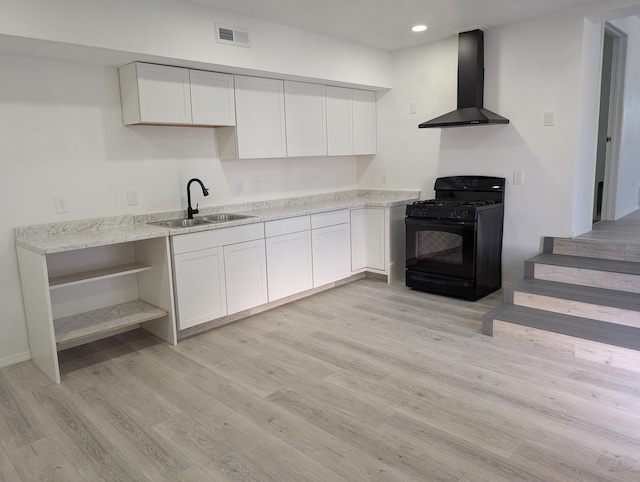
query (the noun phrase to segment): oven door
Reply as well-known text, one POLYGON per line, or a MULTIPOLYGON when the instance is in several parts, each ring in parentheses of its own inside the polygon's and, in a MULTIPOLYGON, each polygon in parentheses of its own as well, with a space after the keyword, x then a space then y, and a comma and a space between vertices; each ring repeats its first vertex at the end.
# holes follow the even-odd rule
POLYGON ((473 279, 475 274, 475 251, 474 253, 475 222, 463 222, 451 220, 442 220, 407 217, 405 221, 406 227, 406 268, 412 271, 429 274, 436 274, 458 278, 473 279))

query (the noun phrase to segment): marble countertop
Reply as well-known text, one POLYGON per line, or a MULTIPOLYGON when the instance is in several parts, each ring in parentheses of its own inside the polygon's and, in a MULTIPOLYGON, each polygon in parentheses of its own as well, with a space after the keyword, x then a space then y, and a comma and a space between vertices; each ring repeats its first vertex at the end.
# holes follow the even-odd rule
POLYGON ((179 211, 129 216, 124 216, 20 227, 15 228, 15 241, 16 245, 42 255, 93 247, 215 229, 304 215, 308 215, 342 209, 351 209, 361 207, 387 207, 404 206, 419 198, 419 191, 365 190, 353 190, 326 194, 214 207, 201 208, 199 215, 206 215, 224 212, 240 213, 250 215, 255 217, 221 223, 174 229, 148 224, 150 222, 185 217, 185 211, 179 211))

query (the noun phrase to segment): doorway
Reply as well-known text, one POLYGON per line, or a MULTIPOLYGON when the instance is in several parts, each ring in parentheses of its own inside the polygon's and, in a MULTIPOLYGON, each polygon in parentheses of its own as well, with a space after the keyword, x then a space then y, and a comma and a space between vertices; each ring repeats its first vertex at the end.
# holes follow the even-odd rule
POLYGON ((609 23, 605 23, 601 80, 600 106, 594 191, 593 221, 594 225, 601 220, 615 220, 616 202, 616 188, 618 180, 618 157, 623 94, 623 87, 626 51, 626 34, 609 23))

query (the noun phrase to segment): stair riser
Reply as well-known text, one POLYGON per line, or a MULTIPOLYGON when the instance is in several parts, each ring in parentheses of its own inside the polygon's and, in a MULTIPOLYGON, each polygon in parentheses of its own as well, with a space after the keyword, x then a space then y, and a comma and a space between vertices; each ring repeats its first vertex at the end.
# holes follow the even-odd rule
POLYGON ((573 316, 593 319, 610 323, 640 328, 640 312, 570 300, 517 291, 513 293, 511 302, 515 305, 523 306, 573 316))
POLYGON ((640 293, 640 276, 630 274, 593 270, 563 266, 542 264, 536 263, 533 267, 531 277, 539 279, 592 287, 616 290, 635 293, 640 293))
POLYGON ((608 243, 596 243, 584 241, 577 241, 565 238, 545 238, 544 243, 544 251, 550 253, 564 255, 576 256, 635 262, 640 262, 640 246, 608 243))
POLYGON ((573 337, 493 319, 493 337, 513 340, 538 347, 542 347, 581 359, 589 360, 609 365, 628 369, 640 372, 640 355, 638 351, 573 337))

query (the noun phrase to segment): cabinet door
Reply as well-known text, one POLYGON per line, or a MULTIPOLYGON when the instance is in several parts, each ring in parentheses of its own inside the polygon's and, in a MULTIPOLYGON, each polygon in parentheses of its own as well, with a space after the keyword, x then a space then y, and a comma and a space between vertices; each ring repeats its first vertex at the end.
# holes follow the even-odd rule
POLYGON ((358 155, 367 154, 376 154, 376 93, 372 91, 352 90, 353 100, 353 132, 354 154, 358 155))
POLYGON ((351 276, 350 223, 345 223, 312 230, 313 275, 314 283, 314 287, 320 286, 351 276))
POLYGON ((329 156, 348 155, 354 155, 353 142, 353 133, 352 90, 347 88, 326 86, 327 133, 327 152, 329 156))
POLYGON ((192 124, 191 100, 188 69, 153 64, 135 63, 138 78, 140 122, 145 123, 178 124, 192 124))
POLYGON ((386 224, 386 210, 382 208, 365 208, 365 229, 366 251, 366 267, 371 269, 386 270, 386 232, 385 228, 386 224))
POLYGON ((288 157, 319 156, 327 156, 326 127, 325 86, 323 85, 298 82, 284 81, 285 93, 285 109, 287 153, 288 157))
POLYGON ((227 74, 194 70, 189 70, 192 107, 192 119, 194 125, 213 126, 235 126, 235 102, 233 78, 232 74, 227 74))
POLYGON ((268 302, 267 289, 265 243, 264 239, 260 239, 231 245, 224 246, 225 270, 228 314, 230 315, 268 302))
POLYGON ((351 230, 351 267, 352 271, 364 270, 367 266, 366 240, 365 235, 366 231, 365 224, 365 208, 351 210, 350 228, 351 230))
POLYGON ((285 111, 284 104, 284 85, 282 80, 239 76, 235 76, 235 83, 237 140, 238 158, 277 158, 286 157, 285 111))
POLYGON ((305 231, 268 238, 266 242, 268 273, 268 280, 269 302, 313 288, 312 269, 311 238, 311 231, 305 231))
POLYGON ((223 249, 220 247, 179 254, 174 257, 174 270, 176 301, 178 324, 180 330, 222 317, 227 315, 225 283, 224 275, 225 271, 223 249))

